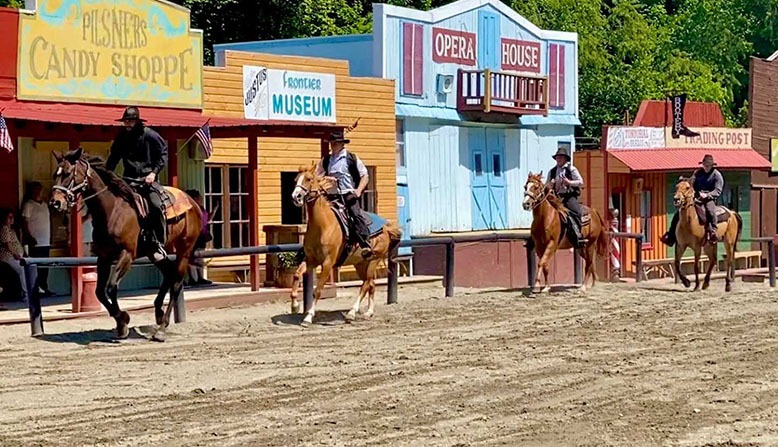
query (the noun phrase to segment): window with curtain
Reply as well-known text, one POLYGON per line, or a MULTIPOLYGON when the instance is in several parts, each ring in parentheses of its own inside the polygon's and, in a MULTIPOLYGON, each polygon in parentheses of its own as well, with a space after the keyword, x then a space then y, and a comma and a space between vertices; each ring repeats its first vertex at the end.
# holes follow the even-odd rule
POLYGON ((210 244, 211 248, 232 248, 249 246, 249 192, 247 186, 247 165, 208 165, 205 169, 205 183, 204 202, 208 212, 217 211, 209 223, 209 230, 214 237, 210 244))

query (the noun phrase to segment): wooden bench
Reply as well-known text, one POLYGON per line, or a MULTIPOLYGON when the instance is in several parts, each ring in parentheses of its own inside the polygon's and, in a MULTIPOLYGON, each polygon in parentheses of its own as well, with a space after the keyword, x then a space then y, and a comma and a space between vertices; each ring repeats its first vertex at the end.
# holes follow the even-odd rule
MULTIPOLYGON (((675 273, 673 268, 674 258, 662 258, 658 259, 646 260, 642 261, 642 272, 639 272, 642 280, 648 280, 648 274, 655 272, 659 273, 660 278, 668 277, 675 278, 675 273)), ((693 264, 694 260, 694 256, 682 257, 680 263, 682 267, 689 264, 693 264)), ((708 260, 707 256, 701 255, 699 262, 700 262, 700 271, 704 271, 708 260)), ((633 266, 636 265, 636 261, 632 261, 633 266)))
MULTIPOLYGON (((762 250, 755 250, 753 251, 735 251, 735 268, 738 269, 741 265, 746 269, 759 268, 761 265, 762 250), (742 263, 739 261, 744 261, 742 263)), ((724 259, 726 259, 726 254, 724 254, 724 259)))

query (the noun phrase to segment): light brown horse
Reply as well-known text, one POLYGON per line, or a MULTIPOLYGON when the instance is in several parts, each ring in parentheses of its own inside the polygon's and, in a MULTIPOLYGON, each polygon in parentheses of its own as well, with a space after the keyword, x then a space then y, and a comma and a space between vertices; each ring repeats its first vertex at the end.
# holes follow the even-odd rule
MULTIPOLYGON (((532 210, 533 220, 531 227, 531 235, 535 250, 540 260, 536 277, 536 283, 531 288, 539 284, 541 270, 544 276, 545 286, 540 293, 548 292, 550 288, 548 277, 549 265, 557 250, 572 248, 565 234, 562 218, 567 215, 567 211, 553 191, 543 180, 542 173, 534 174, 530 172, 525 187, 523 206, 526 211, 532 210)), ((591 286, 595 284, 597 277, 595 266, 596 255, 605 256, 608 249, 608 236, 607 227, 604 220, 596 209, 588 209, 590 222, 583 222, 581 232, 586 242, 580 252, 585 262, 584 269, 584 275, 581 290, 586 291, 587 279, 591 277, 591 286)), ((581 206, 582 211, 588 208, 581 206)))
MULTIPOLYGON (((679 213, 679 220, 675 235, 677 243, 675 251, 675 258, 674 267, 676 274, 686 288, 690 287, 690 281, 680 270, 680 261, 687 248, 691 248, 694 253, 695 290, 699 290, 699 261, 703 248, 709 260, 708 266, 702 287, 703 291, 709 287, 710 277, 714 266, 717 262, 717 250, 718 244, 705 244, 706 236, 706 228, 699 222, 695 204, 695 196, 691 180, 681 177, 676 185, 673 198, 674 204, 679 213)), ((725 268, 726 272, 725 279, 726 283, 725 288, 727 292, 731 291, 731 283, 734 279, 734 257, 736 249, 736 245, 742 235, 742 219, 739 214, 728 209, 728 220, 717 225, 717 235, 719 240, 723 240, 726 252, 725 268)))
MULTIPOLYGON (((299 305, 297 298, 299 284, 303 274, 310 268, 312 273, 320 265, 321 270, 315 290, 315 301, 302 321, 303 327, 311 324, 324 286, 337 262, 346 246, 346 240, 327 196, 336 190, 337 181, 331 177, 320 177, 315 174, 316 164, 307 167, 300 167, 292 197, 296 206, 307 206, 308 221, 304 241, 305 260, 301 264, 295 274, 291 293, 292 313, 299 313, 299 305)), ((369 241, 374 254, 368 259, 364 259, 358 246, 354 247, 343 265, 354 265, 359 276, 363 282, 356 301, 345 317, 349 320, 355 319, 363 297, 368 294, 368 305, 364 315, 369 318, 374 314, 375 278, 378 265, 400 243, 401 231, 395 223, 388 220, 380 233, 369 241)))
MULTIPOLYGON (((116 334, 118 338, 126 338, 129 334, 129 313, 120 309, 117 298, 118 284, 130 269, 133 260, 148 254, 139 252, 139 237, 141 229, 136 211, 134 192, 126 182, 105 167, 103 160, 97 157, 90 158, 80 149, 63 154, 53 153, 58 163, 54 179, 55 183, 49 206, 58 211, 64 211, 77 204, 81 195, 93 219, 93 250, 98 259, 96 296, 116 322, 116 334), (112 265, 115 261, 117 266, 112 270, 112 265)), ((166 210, 168 226, 165 248, 170 254, 174 249, 177 259, 173 262, 166 259, 156 264, 163 274, 163 281, 154 303, 156 320, 158 328, 152 339, 164 342, 164 332, 169 324, 171 310, 180 296, 184 277, 202 225, 202 212, 196 201, 180 190, 168 187, 167 189, 175 199, 174 205, 166 210), (164 298, 169 290, 172 294, 166 310, 162 311, 164 298)))

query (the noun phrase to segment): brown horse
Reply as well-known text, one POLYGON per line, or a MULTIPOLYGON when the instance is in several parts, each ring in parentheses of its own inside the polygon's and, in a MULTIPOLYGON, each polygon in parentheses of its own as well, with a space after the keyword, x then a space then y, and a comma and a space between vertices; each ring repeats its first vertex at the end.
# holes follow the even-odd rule
MULTIPOLYGON (((533 221, 531 227, 531 236, 537 254, 540 260, 536 277, 536 286, 540 281, 540 274, 542 270, 545 280, 545 286, 540 292, 547 292, 551 289, 548 280, 549 265, 557 250, 572 248, 566 236, 562 219, 567 216, 567 211, 549 186, 545 185, 541 173, 533 175, 530 171, 525 187, 523 206, 525 210, 533 212, 533 221)), ((605 256, 608 248, 608 234, 605 222, 597 210, 581 206, 585 216, 588 211, 590 218, 588 224, 583 218, 582 234, 586 242, 584 246, 580 251, 585 263, 584 269, 585 273, 581 290, 586 291, 587 278, 591 278, 591 286, 595 284, 597 277, 595 266, 596 255, 605 256)))
MULTIPOLYGON (((321 266, 321 272, 315 290, 315 301, 303 319, 303 327, 311 324, 324 286, 330 275, 347 246, 342 230, 327 195, 336 191, 336 180, 331 177, 318 177, 315 172, 317 164, 313 163, 310 168, 300 167, 292 197, 296 206, 307 206, 308 225, 304 238, 305 258, 295 274, 291 293, 292 313, 299 313, 299 305, 297 301, 298 287, 302 276, 309 267, 313 273, 317 266, 321 266)), ((401 231, 394 223, 387 221, 379 234, 370 240, 373 256, 367 259, 363 258, 358 246, 353 248, 342 265, 355 265, 357 273, 363 282, 356 301, 345 317, 349 320, 355 319, 363 297, 368 294, 368 306, 364 316, 371 317, 374 313, 375 277, 378 264, 400 243, 401 231)))
MULTIPOLYGON (((116 321, 116 334, 118 338, 126 338, 129 334, 129 313, 120 309, 117 298, 118 285, 129 270, 133 260, 146 254, 139 253, 139 237, 141 230, 138 217, 135 193, 128 183, 106 168, 103 160, 97 157, 90 158, 80 149, 63 154, 54 153, 58 165, 54 178, 55 184, 49 206, 58 211, 64 211, 77 203, 82 194, 93 220, 93 249, 97 259, 97 284, 96 295, 101 303, 116 321), (112 265, 115 261, 117 265, 112 273, 112 265)), ((180 296, 184 277, 202 225, 201 209, 196 201, 178 189, 168 187, 167 191, 174 197, 174 205, 167 208, 168 236, 165 247, 168 252, 175 251, 176 261, 166 259, 156 264, 163 274, 163 281, 154 303, 156 320, 158 328, 152 339, 163 342, 165 330, 169 324, 171 310, 180 296), (162 311, 164 298, 169 290, 172 294, 166 310, 162 311)))
MULTIPOLYGON (((679 213, 679 221, 676 230, 676 242, 674 270, 686 288, 690 287, 690 280, 680 271, 680 261, 687 248, 691 248, 694 253, 695 290, 699 290, 699 261, 703 248, 709 260, 708 266, 702 287, 703 291, 709 287, 710 277, 714 266, 717 262, 717 243, 705 244, 706 238, 706 228, 699 222, 695 202, 694 190, 690 180, 681 177, 676 185, 673 201, 679 213)), ((742 233, 742 219, 739 214, 721 207, 728 215, 727 220, 717 224, 717 235, 720 241, 723 237, 726 253, 726 260, 725 291, 731 291, 731 283, 734 279, 734 257, 737 243, 742 233)))

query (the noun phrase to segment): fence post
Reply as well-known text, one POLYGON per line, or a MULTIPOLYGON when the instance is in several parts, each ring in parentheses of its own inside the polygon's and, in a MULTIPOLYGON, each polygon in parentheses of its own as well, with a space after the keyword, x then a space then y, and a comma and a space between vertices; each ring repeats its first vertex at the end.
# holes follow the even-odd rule
POLYGON ((574 260, 574 285, 582 285, 582 266, 580 253, 578 249, 574 249, 573 254, 574 260))
POLYGON ((397 304, 398 282, 398 266, 395 258, 398 256, 398 249, 396 246, 389 254, 388 266, 387 277, 388 275, 387 290, 387 304, 397 304))
POLYGON ((530 293, 534 287, 537 280, 535 276, 537 273, 537 261, 534 250, 534 241, 530 238, 525 242, 525 247, 527 259, 528 279, 530 293))
POLYGON ((775 244, 774 240, 769 240, 767 244, 768 244, 768 257, 769 279, 770 287, 776 287, 776 269, 775 248, 775 244))
POLYGON ((184 290, 182 286, 175 303, 175 307, 173 308, 174 320, 175 323, 186 323, 186 309, 184 297, 184 290))
POLYGON ((306 315, 313 305, 314 297, 314 273, 311 268, 308 268, 303 276, 303 290, 304 312, 306 315))
POLYGON ((445 297, 454 297, 454 278, 455 256, 455 244, 452 238, 446 245, 446 251, 445 282, 445 297))
POLYGON ((30 319, 31 327, 31 336, 36 337, 44 335, 42 312, 39 293, 36 286, 37 280, 37 264, 29 264, 23 261, 23 267, 25 274, 25 279, 27 291, 27 296, 30 319))
POLYGON ((642 253, 643 237, 644 236, 640 235, 635 238, 636 252, 636 282, 642 282, 642 274, 643 270, 642 261, 642 253))

